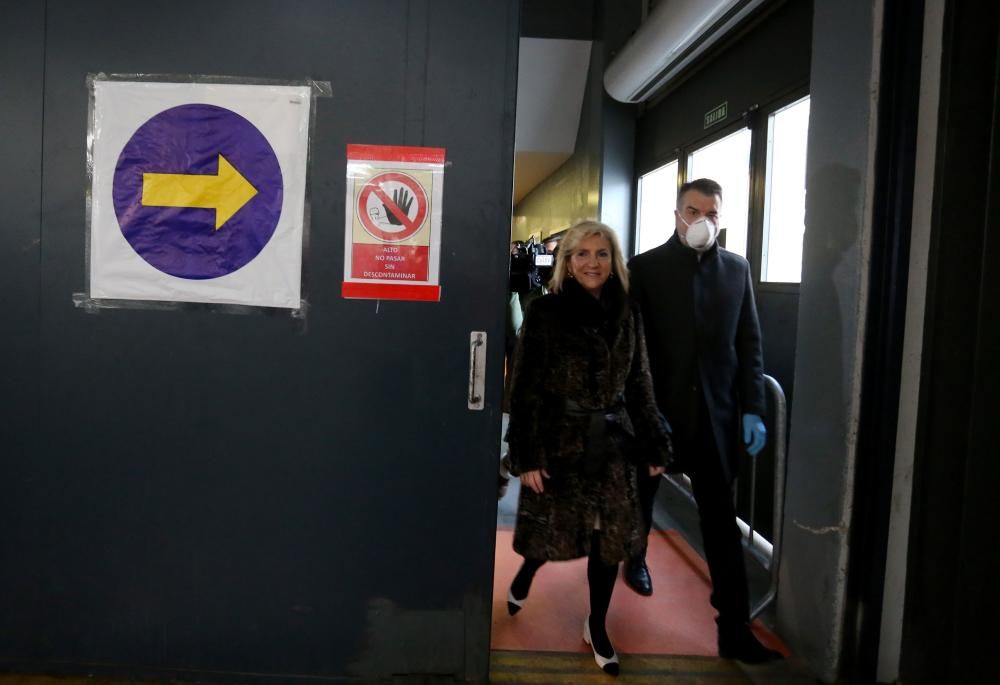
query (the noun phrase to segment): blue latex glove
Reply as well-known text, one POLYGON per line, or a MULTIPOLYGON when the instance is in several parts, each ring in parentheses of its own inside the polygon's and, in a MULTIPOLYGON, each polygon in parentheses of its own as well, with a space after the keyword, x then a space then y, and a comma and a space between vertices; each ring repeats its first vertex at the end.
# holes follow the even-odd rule
POLYGON ((744 442, 747 446, 747 451, 752 457, 756 457, 766 444, 767 431, 761 417, 755 414, 744 414, 742 418, 743 430, 743 438, 744 442))

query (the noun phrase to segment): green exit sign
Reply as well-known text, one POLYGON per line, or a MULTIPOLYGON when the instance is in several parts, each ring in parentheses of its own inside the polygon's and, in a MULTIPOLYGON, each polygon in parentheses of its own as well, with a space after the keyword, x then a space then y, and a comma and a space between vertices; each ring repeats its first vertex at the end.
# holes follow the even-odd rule
POLYGON ((719 105, 708 112, 704 116, 704 129, 707 129, 716 124, 726 119, 728 115, 728 101, 719 105))

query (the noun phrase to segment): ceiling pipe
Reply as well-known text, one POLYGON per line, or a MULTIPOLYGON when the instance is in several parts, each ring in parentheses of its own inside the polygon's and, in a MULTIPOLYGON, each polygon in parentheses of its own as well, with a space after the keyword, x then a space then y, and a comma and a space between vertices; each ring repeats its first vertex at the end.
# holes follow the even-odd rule
POLYGON ((768 0, 661 0, 604 72, 604 87, 615 100, 628 103, 636 103, 649 99, 675 78, 706 51, 729 33, 768 0))

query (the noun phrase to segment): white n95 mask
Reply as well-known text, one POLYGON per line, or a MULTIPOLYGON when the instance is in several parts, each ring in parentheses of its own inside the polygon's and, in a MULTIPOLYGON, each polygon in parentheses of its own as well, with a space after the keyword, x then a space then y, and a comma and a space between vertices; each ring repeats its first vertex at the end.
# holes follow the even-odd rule
POLYGON ((705 216, 703 216, 689 224, 681 218, 681 220, 687 227, 686 235, 683 240, 688 246, 699 252, 707 251, 715 241, 718 234, 718 228, 716 222, 705 216))

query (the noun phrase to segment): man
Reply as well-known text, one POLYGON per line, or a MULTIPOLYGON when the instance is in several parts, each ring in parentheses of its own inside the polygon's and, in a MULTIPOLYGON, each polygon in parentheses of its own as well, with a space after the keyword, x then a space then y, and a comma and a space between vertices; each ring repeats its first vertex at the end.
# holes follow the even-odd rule
MULTIPOLYGON (((676 470, 689 474, 698 508, 706 558, 713 586, 711 601, 717 612, 719 655, 754 664, 781 656, 760 644, 749 628, 749 598, 741 538, 734 505, 734 484, 738 469, 738 439, 741 433, 749 454, 756 456, 766 443, 766 431, 760 417, 765 411, 761 340, 748 261, 717 246, 722 188, 710 179, 698 179, 681 186, 675 213, 675 234, 663 245, 633 258, 630 263, 633 296, 643 317, 657 404, 672 426, 676 470)), ((652 585, 645 559, 637 557, 625 565, 625 582, 642 595, 652 594, 652 585)), ((640 497, 648 533, 652 520, 653 501, 660 478, 640 477, 640 497)))

